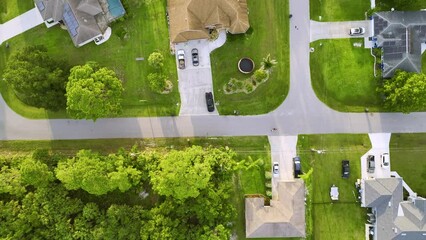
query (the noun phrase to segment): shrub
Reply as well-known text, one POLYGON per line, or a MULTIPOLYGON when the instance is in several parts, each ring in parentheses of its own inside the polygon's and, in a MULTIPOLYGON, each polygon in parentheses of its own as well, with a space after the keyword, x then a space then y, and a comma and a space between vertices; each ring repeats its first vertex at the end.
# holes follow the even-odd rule
POLYGON ((148 58, 148 64, 152 67, 156 69, 163 67, 164 57, 161 53, 157 52, 154 52, 150 54, 148 58))
POLYGON ((164 90, 166 86, 166 78, 164 75, 157 73, 150 73, 148 76, 149 87, 150 87, 152 91, 159 93, 162 93, 164 90))
POLYGON ((245 88, 245 90, 249 93, 253 91, 253 85, 249 83, 246 83, 245 88))
POLYGON ((258 82, 262 82, 263 80, 267 78, 267 74, 265 70, 261 68, 257 70, 256 70, 253 75, 254 79, 258 82))

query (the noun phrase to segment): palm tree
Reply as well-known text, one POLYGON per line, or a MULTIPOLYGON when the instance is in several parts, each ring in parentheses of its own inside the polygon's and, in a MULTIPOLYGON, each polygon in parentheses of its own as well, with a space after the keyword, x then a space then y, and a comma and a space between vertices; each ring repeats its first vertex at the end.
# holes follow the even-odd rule
POLYGON ((277 61, 276 60, 271 58, 269 53, 262 61, 261 64, 265 70, 272 68, 273 66, 277 64, 277 61))

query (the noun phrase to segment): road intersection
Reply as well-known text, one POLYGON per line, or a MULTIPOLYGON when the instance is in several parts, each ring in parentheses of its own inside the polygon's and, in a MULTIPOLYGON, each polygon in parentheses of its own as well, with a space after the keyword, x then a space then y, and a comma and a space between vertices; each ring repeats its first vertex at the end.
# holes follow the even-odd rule
POLYGON ((130 138, 180 137, 233 136, 320 134, 325 133, 368 133, 391 132, 426 132, 426 112, 406 114, 396 113, 345 113, 334 111, 319 101, 314 92, 311 85, 309 61, 310 25, 308 0, 290 0, 290 12, 293 16, 290 21, 291 26, 298 26, 290 28, 290 91, 285 101, 276 109, 268 114, 253 116, 217 116, 213 115, 195 116, 161 117, 126 118, 114 118, 100 119, 96 121, 58 119, 30 120, 18 115, 9 108, 2 98, 0 98, 0 140, 31 139, 37 140, 60 139, 130 138), (271 132, 271 128, 278 128, 277 132, 271 132))

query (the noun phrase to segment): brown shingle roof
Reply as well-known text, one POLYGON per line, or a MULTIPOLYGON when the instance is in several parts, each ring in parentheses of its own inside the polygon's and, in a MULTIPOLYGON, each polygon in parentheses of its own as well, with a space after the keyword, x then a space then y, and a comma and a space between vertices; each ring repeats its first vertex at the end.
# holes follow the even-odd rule
POLYGON ((247 0, 172 0, 168 0, 168 9, 170 29, 170 36, 171 42, 177 43, 195 39, 204 39, 208 38, 208 28, 225 29, 234 34, 246 32, 249 27, 247 4, 247 0))

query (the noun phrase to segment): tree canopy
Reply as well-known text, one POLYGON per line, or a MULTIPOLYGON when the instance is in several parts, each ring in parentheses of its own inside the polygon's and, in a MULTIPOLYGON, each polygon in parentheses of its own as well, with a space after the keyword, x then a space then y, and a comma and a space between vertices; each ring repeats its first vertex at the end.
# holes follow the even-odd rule
POLYGON ((68 83, 66 87, 67 107, 67 111, 73 118, 80 119, 91 119, 95 120, 99 118, 117 115, 121 110, 121 104, 123 89, 121 81, 117 77, 114 71, 113 71, 104 67, 102 68, 96 63, 90 62, 82 66, 76 66, 71 69, 68 83))
POLYGON ((23 102, 34 107, 43 108, 56 111, 65 107, 66 100, 65 95, 65 87, 67 80, 66 76, 68 71, 63 62, 59 62, 54 60, 49 56, 45 47, 39 45, 37 46, 27 46, 10 57, 7 63, 3 77, 12 87, 17 97, 23 102))
POLYGON ((384 80, 383 92, 385 96, 385 107, 391 110, 396 111, 400 111, 404 113, 407 113, 415 111, 422 111, 426 109, 426 75, 424 74, 410 73, 402 71, 397 71, 392 79, 384 80))

